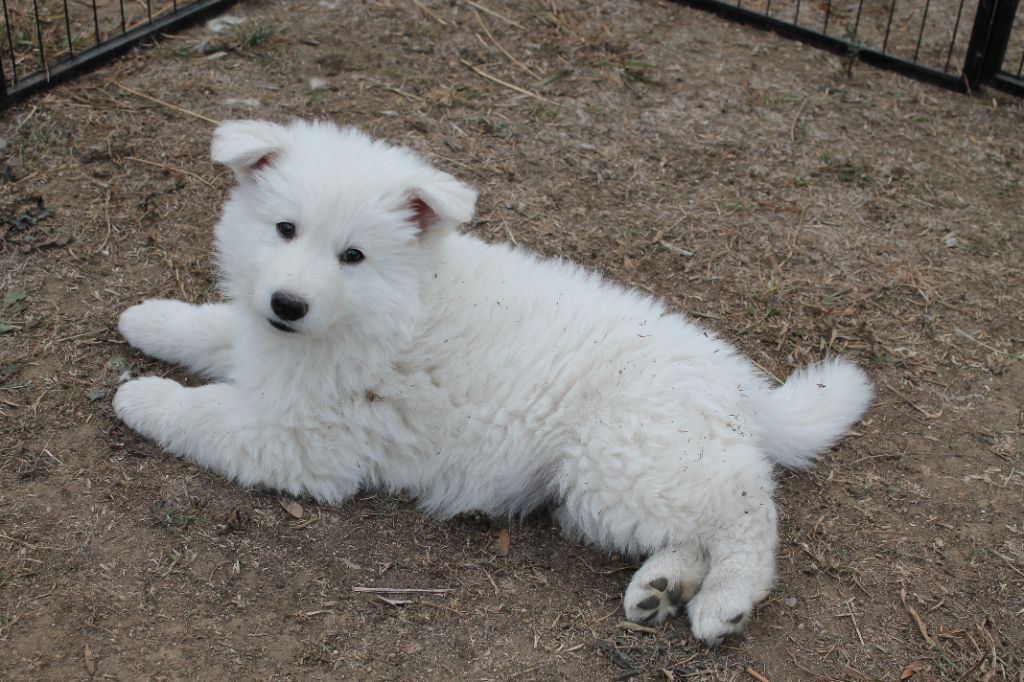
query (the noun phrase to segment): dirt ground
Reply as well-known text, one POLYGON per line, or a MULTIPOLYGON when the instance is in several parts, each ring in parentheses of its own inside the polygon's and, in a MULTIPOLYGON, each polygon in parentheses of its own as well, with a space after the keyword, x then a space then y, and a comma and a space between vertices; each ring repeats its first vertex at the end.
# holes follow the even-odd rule
POLYGON ((669 2, 550 0, 469 2, 297 0, 241 3, 231 13, 248 21, 218 33, 200 25, 0 114, 0 662, 5 680, 306 680, 1024 680, 1024 102, 986 92, 974 97, 953 94, 842 59, 669 2), (116 314, 147 297, 216 298, 210 231, 231 178, 208 159, 211 119, 327 117, 412 147, 482 191, 473 233, 575 260, 662 297, 717 330, 777 377, 829 353, 841 353, 866 367, 879 389, 868 418, 810 473, 781 473, 779 584, 745 633, 712 652, 691 640, 684 619, 650 631, 625 626, 619 600, 634 565, 565 540, 545 513, 512 522, 468 516, 444 524, 422 516, 412 501, 372 493, 333 508, 239 487, 172 457, 126 430, 111 414, 111 393, 126 372, 182 375, 127 348, 116 332, 116 314), (356 587, 432 590, 381 597, 356 587))

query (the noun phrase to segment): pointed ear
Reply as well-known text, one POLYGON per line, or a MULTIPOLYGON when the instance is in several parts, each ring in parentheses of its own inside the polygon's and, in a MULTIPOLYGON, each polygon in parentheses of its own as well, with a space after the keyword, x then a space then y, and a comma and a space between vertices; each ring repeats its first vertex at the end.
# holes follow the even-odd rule
POLYGON ((446 173, 431 169, 412 191, 409 201, 409 208, 413 215, 413 220, 419 227, 422 233, 447 232, 468 221, 473 217, 477 193, 472 188, 446 173))
POLYGON ((250 180, 254 172, 272 163, 287 142, 288 134, 284 127, 273 123, 262 121, 227 121, 220 124, 214 132, 211 154, 214 161, 230 167, 240 181, 250 180))

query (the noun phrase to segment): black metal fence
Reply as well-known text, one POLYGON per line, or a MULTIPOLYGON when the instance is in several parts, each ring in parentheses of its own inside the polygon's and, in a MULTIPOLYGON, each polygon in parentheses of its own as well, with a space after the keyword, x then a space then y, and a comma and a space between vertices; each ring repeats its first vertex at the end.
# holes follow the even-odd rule
MULTIPOLYGON (((733 19, 754 24, 855 59, 964 92, 974 92, 983 84, 1024 96, 1024 21, 1018 15, 1018 0, 678 0, 733 19)), ((132 47, 145 38, 223 9, 236 0, 1 0, 4 28, 0 41, 0 106, 56 83, 132 47)))
POLYGON ((65 79, 125 51, 146 38, 223 9, 236 0, 1 0, 4 27, 0 42, 0 107, 65 79))
POLYGON ((779 33, 865 62, 963 92, 973 92, 984 84, 1018 95, 1024 95, 1024 19, 1017 16, 1018 0, 677 0, 726 17, 773 30, 779 33))

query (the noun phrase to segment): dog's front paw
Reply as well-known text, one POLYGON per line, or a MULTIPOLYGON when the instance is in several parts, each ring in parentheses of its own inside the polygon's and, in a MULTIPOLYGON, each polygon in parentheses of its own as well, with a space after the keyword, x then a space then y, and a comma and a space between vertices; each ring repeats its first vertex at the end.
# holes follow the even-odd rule
POLYGON ((186 389, 173 380, 150 376, 129 381, 120 386, 113 399, 113 409, 118 418, 133 430, 139 433, 158 441, 162 440, 164 425, 169 423, 169 418, 175 413, 178 398, 186 389))
POLYGON ((121 313, 118 322, 118 331, 131 345, 149 355, 159 355, 159 349, 166 343, 169 330, 173 330, 177 325, 176 321, 190 305, 180 301, 163 299, 150 299, 127 309, 121 313))

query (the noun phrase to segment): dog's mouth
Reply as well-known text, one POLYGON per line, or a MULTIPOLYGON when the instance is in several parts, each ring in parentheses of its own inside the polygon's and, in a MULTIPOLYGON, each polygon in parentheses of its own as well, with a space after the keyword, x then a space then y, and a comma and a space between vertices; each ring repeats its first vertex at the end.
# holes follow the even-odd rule
POLYGON ((283 332, 292 333, 296 333, 295 329, 285 324, 271 318, 267 318, 268 323, 274 328, 283 332))

